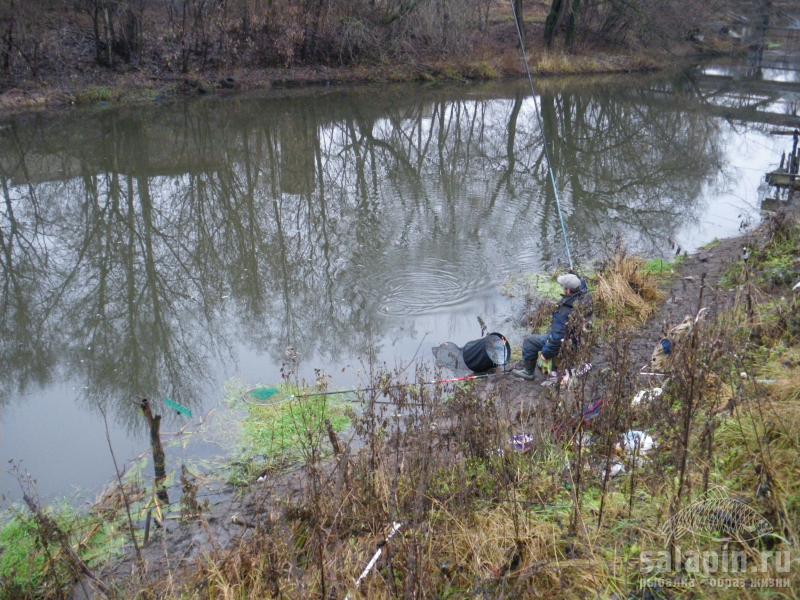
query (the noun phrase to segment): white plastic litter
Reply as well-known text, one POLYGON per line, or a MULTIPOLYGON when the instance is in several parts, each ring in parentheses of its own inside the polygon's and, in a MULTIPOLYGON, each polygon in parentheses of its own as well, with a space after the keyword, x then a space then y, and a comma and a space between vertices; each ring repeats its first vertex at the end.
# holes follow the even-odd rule
POLYGON ((519 434, 513 436, 510 441, 511 448, 518 453, 524 453, 529 451, 534 446, 534 439, 532 435, 528 434, 519 434))
POLYGON ((629 452, 634 452, 638 446, 638 453, 641 455, 647 454, 654 446, 654 441, 652 437, 643 431, 631 430, 624 434, 623 439, 623 445, 625 450, 629 452))
POLYGON ((619 462, 615 462, 610 465, 609 472, 610 477, 615 477, 625 472, 625 468, 623 464, 619 462))
POLYGON ((583 377, 592 370, 593 366, 592 363, 584 363, 584 364, 574 369, 569 369, 561 375, 556 371, 553 371, 546 380, 542 381, 541 385, 545 387, 551 387, 558 383, 563 388, 568 387, 573 378, 583 377))
POLYGON ((644 402, 650 402, 655 399, 661 396, 664 390, 660 387, 653 387, 655 388, 644 389, 639 391, 634 397, 631 403, 633 406, 637 406, 644 402))
POLYGON ((800 281, 799 281, 793 286, 792 291, 795 292, 800 292, 800 281))
MULTIPOLYGON (((381 547, 378 548, 358 578, 355 583, 355 587, 358 588, 364 579, 367 577, 378 561, 383 551, 383 546, 390 541, 395 534, 399 531, 402 526, 402 524, 398 522, 393 522, 392 527, 385 539, 381 547)), ((344 600, 350 600, 351 596, 347 594, 344 600)))

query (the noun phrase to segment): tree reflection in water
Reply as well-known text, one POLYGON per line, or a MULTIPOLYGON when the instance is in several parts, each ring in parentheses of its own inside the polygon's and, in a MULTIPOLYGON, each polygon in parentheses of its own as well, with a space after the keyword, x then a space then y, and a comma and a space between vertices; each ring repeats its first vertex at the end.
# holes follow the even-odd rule
MULTIPOLYGON (((170 396, 191 406, 212 362, 232 357, 239 339, 280 361, 289 343, 305 357, 317 353, 335 365, 340 352, 360 353, 367 331, 378 341, 395 325, 384 314, 414 315, 487 287, 507 272, 557 263, 563 257, 552 189, 546 183, 542 138, 523 84, 504 84, 455 90, 359 90, 265 98, 212 99, 173 105, 20 117, 0 132, 2 298, 0 305, 1 400, 6 403, 32 386, 45 386, 67 372, 80 374, 88 383, 84 402, 107 405, 119 424, 134 429, 142 424, 128 398, 170 396)), ((599 89, 548 87, 541 98, 543 120, 566 201, 567 222, 578 257, 591 257, 601 242, 620 234, 636 245, 660 249, 686 220, 696 219, 702 186, 719 172, 720 121, 697 110, 669 109, 638 96, 599 89)))

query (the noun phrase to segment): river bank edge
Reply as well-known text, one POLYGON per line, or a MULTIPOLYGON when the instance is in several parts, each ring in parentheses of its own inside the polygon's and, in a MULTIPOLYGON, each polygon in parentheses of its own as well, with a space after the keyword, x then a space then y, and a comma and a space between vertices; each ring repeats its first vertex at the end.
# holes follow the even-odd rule
MULTIPOLYGON (((664 296, 648 318, 628 332, 632 339, 633 361, 646 370, 654 346, 662 335, 665 327, 676 325, 698 311, 698 296, 702 299, 705 292, 711 318, 716 319, 742 304, 746 285, 740 279, 748 261, 743 258, 743 248, 749 248, 754 256, 751 275, 762 285, 762 266, 776 262, 770 240, 781 217, 767 215, 763 223, 739 235, 711 241, 695 252, 682 254, 673 260, 635 258, 649 271, 658 262, 663 270, 655 277, 664 296)), ((308 474, 302 468, 281 475, 267 476, 242 489, 240 503, 222 512, 211 511, 204 531, 195 523, 186 532, 174 536, 174 544, 169 542, 169 553, 195 556, 200 571, 213 571, 240 553, 246 557, 250 535, 257 535, 258 523, 268 513, 270 522, 276 522, 282 513, 292 514, 307 501, 308 474), (198 549, 198 534, 207 536, 205 546, 229 542, 229 547, 215 558, 198 549)), ((532 407, 546 401, 547 388, 504 375, 479 386, 477 394, 484 401, 503 405, 507 420, 513 421, 532 407)), ((792 286, 784 284, 766 294, 754 294, 751 310, 756 314, 770 314, 775 303, 787 303, 785 295, 778 297, 778 292, 792 286)), ((118 581, 135 568, 129 552, 127 558, 104 571, 113 581, 118 581)), ((150 574, 155 589, 162 589, 167 578, 174 586, 173 573, 155 569, 150 574)), ((597 352, 595 370, 609 367, 608 349, 603 342, 597 352)), ((333 475, 342 460, 341 455, 331 453, 323 472, 333 475)), ((756 344, 760 349, 770 346, 770 335, 761 330, 756 344)), ((789 268, 792 284, 800 275, 798 257, 794 255, 794 262, 789 268)), ((198 574, 184 572, 185 583, 197 581, 198 574)), ((653 432, 653 436, 660 445, 667 436, 653 432)), ((758 365, 748 364, 747 371, 758 373, 758 365)), ((792 215, 791 227, 797 232, 796 215, 792 215)), ((654 380, 648 378, 639 385, 653 385, 654 380)), ((446 435, 447 427, 443 420, 440 435, 446 435)), ((360 451, 356 448, 355 455, 346 450, 344 456, 357 456, 360 451)), ((793 519, 796 515, 790 510, 784 518, 793 519)), ((164 549, 156 547, 154 556, 164 549)), ((722 479, 732 484, 735 479, 722 479)))
MULTIPOLYGON (((230 96, 238 93, 291 88, 309 88, 374 83, 465 83, 522 78, 526 75, 518 51, 512 48, 500 53, 486 54, 480 58, 421 61, 412 63, 366 64, 345 67, 305 66, 282 68, 235 68, 183 74, 154 74, 133 69, 127 72, 117 72, 96 68, 80 75, 73 73, 58 82, 25 82, 0 93, 0 118, 26 112, 96 106, 121 106, 145 104, 209 95, 230 96)), ((543 77, 618 75, 672 70, 706 60, 740 55, 744 49, 732 45, 707 48, 688 44, 666 51, 609 51, 583 50, 570 53, 534 48, 529 52, 529 65, 534 76, 543 77)))
MULTIPOLYGON (((682 256, 682 260, 671 263, 662 282, 665 288, 680 286, 685 290, 697 286, 702 278, 707 278, 706 285, 716 288, 722 286, 724 277, 741 261, 741 248, 752 244, 766 226, 762 223, 753 230, 733 237, 713 241, 694 253, 682 256), (716 270, 708 268, 712 263, 717 265, 716 270)), ((641 338, 641 355, 647 356, 663 322, 677 322, 687 313, 693 313, 696 297, 691 293, 684 293, 681 301, 674 301, 674 294, 670 293, 668 302, 662 305, 660 310, 638 329, 635 335, 641 338)), ((223 508, 226 503, 220 502, 219 507, 222 513, 207 521, 205 526, 214 529, 217 523, 230 529, 232 523, 237 528, 247 527, 241 523, 248 523, 249 514, 240 510, 249 505, 247 501, 242 501, 232 519, 229 507, 223 508)), ((122 561, 100 568, 100 572, 107 573, 113 581, 130 565, 132 558, 128 552, 122 561)), ((512 396, 521 392, 529 383, 509 380, 502 393, 512 396)), ((194 535, 177 535, 175 551, 179 551, 182 543, 192 543, 194 535)), ((246 496, 259 493, 250 487, 244 487, 232 492, 246 496)), ((233 539, 229 531, 224 535, 218 535, 215 539, 233 539)), ((200 486, 193 492, 203 497, 203 490, 200 486)), ((759 297, 758 302, 769 302, 770 298, 759 297)), ((113 481, 109 488, 115 487, 113 481)), ((179 528, 186 525, 181 523, 179 528)))

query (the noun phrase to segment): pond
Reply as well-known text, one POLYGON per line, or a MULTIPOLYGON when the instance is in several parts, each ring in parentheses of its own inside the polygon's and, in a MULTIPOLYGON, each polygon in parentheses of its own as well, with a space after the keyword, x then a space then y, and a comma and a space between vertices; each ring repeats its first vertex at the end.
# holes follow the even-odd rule
MULTIPOLYGON (((312 381, 318 368, 330 374, 333 388, 362 381, 369 347, 391 368, 431 359, 431 347, 449 340, 460 344, 480 336, 479 316, 493 329, 506 328, 510 305, 497 289, 511 274, 549 271, 566 263, 553 188, 548 184, 542 139, 550 139, 572 252, 583 265, 621 244, 651 256, 669 256, 733 234, 758 219, 762 174, 777 163, 786 140, 768 135, 771 128, 792 125, 792 93, 723 77, 726 71, 693 69, 679 74, 542 81, 540 128, 526 82, 312 88, 130 107, 29 114, 0 120, 0 346, 1 494, 10 502, 21 495, 6 462, 13 458, 35 478, 42 498, 91 497, 114 473, 106 441, 104 412, 117 458, 125 461, 148 449, 147 430, 133 400, 172 398, 200 415, 221 401, 225 382, 278 383, 287 351, 298 353, 301 376, 312 381)), ((165 431, 183 426, 183 417, 165 414, 165 431)))

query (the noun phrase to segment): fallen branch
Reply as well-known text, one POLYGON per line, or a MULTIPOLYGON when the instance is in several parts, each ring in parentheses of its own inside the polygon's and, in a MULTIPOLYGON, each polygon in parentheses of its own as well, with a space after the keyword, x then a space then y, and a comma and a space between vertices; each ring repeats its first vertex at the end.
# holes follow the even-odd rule
POLYGON ((109 588, 92 572, 88 566, 73 549, 66 534, 51 517, 45 514, 34 500, 25 492, 22 498, 37 522, 44 542, 56 542, 75 573, 87 577, 104 597, 108 598, 110 594, 109 588))

